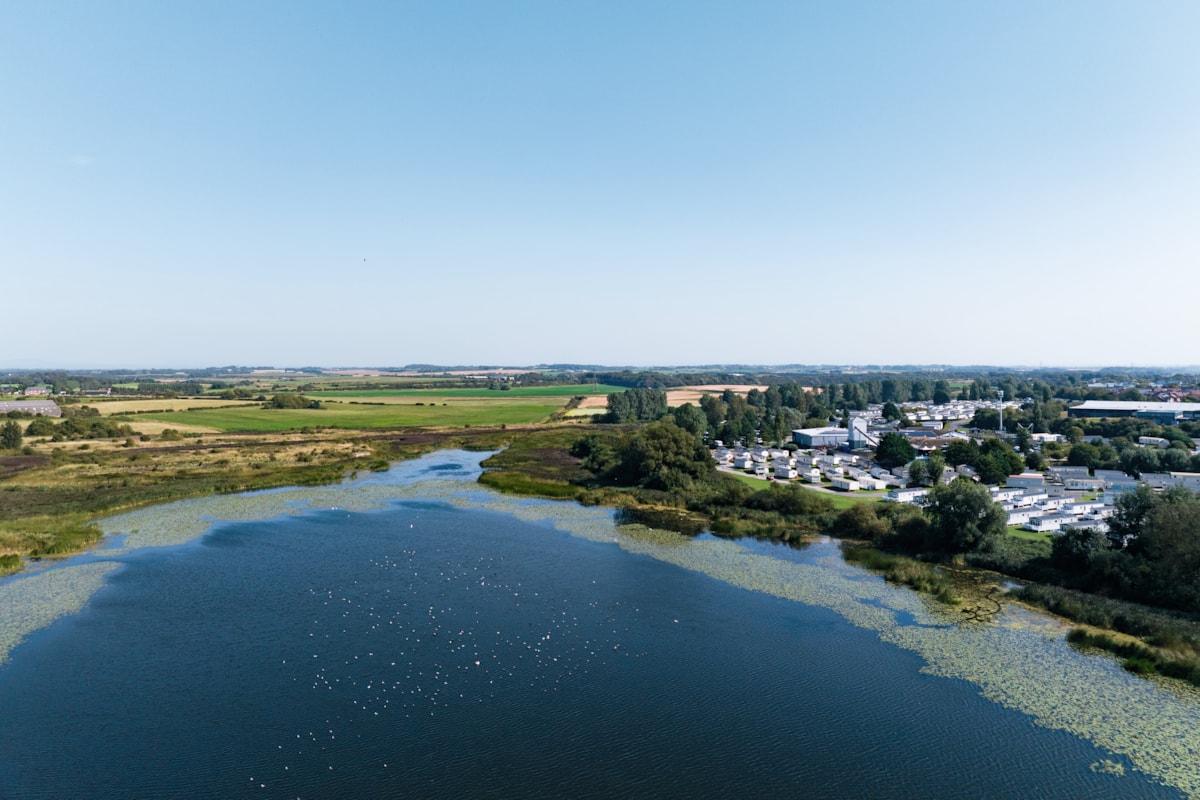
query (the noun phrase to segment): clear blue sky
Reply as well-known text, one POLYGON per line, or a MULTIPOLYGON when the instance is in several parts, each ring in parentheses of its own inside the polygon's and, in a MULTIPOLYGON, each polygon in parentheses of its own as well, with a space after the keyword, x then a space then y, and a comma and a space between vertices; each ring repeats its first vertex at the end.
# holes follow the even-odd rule
POLYGON ((562 361, 618 364, 791 363, 1200 364, 1200 2, 1117 2, 619 2, 36 2, 0 1, 0 366, 394 365, 412 362, 525 364, 562 361))

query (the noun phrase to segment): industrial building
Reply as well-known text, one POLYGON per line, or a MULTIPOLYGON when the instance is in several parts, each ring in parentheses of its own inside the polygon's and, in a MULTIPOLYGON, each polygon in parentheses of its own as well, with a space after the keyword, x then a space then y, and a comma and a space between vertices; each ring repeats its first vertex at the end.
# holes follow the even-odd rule
POLYGON ((798 429, 792 431, 792 440, 802 448, 825 447, 837 447, 848 442, 849 438, 849 429, 837 427, 822 427, 820 428, 798 429))
POLYGON ((1149 401, 1104 401, 1090 400, 1068 409, 1068 416, 1073 417, 1109 418, 1116 417, 1134 417, 1148 419, 1162 425, 1176 425, 1179 421, 1200 419, 1200 403, 1153 402, 1149 401))

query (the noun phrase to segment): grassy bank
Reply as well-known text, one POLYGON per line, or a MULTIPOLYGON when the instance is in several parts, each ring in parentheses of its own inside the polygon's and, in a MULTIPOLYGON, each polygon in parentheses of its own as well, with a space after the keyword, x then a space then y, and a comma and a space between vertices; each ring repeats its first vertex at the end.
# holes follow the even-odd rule
POLYGON ((918 591, 932 595, 943 602, 953 604, 958 602, 949 579, 933 565, 903 556, 884 553, 873 548, 846 544, 842 549, 843 558, 848 562, 873 571, 881 572, 886 581, 908 586, 918 591))
POLYGON ((1123 668, 1136 674, 1147 675, 1156 674, 1188 682, 1200 688, 1200 655, 1194 653, 1181 653, 1168 649, 1150 646, 1134 638, 1080 628, 1074 628, 1068 633, 1067 640, 1077 647, 1099 649, 1121 658, 1123 668))
POLYGON ((0 574, 19 570, 26 559, 71 555, 98 541, 101 533, 91 522, 103 515, 195 496, 230 493, 292 485, 316 485, 339 481, 351 470, 386 469, 389 462, 417 456, 438 448, 499 449, 519 435, 519 431, 482 428, 469 430, 411 430, 387 433, 328 431, 310 433, 194 435, 180 439, 140 441, 101 440, 31 444, 34 454, 23 458, 28 462, 0 474, 0 574))
POLYGON ((1098 648, 1112 653, 1123 659, 1127 669, 1142 674, 1157 674, 1186 680, 1200 687, 1200 621, 1190 616, 1050 585, 1032 585, 1012 591, 1013 597, 1086 626, 1072 630, 1068 640, 1082 647, 1098 648))

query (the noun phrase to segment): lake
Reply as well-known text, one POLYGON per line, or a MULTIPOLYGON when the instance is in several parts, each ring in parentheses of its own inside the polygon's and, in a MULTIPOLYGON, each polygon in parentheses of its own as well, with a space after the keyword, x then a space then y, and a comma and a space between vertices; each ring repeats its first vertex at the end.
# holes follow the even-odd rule
POLYGON ((822 540, 802 549, 617 526, 609 510, 499 496, 474 484, 483 454, 445 451, 331 487, 280 490, 178 503, 110 520, 111 545, 58 566, 0 581, 0 617, 8 638, 0 677, 0 785, 5 798, 333 798, 892 797, 897 798, 1200 797, 1200 702, 1193 690, 1132 677, 1107 657, 1078 653, 1063 642, 1061 624, 1012 606, 990 624, 964 624, 957 613, 842 562, 835 541, 822 540))

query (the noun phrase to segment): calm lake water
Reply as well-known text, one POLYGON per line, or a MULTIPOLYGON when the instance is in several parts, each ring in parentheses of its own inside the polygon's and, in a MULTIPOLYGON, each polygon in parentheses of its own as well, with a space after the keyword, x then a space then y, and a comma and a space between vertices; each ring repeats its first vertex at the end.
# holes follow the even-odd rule
MULTIPOLYGON (((381 507, 351 510, 330 503, 256 521, 222 522, 191 543, 97 552, 81 563, 119 562, 83 609, 29 635, 0 669, 0 795, 6 798, 458 798, 767 797, 1092 798, 1179 797, 1169 766, 1147 775, 1135 762, 1019 700, 997 702, 1005 679, 974 678, 971 669, 847 618, 836 603, 814 604, 736 584, 751 582, 688 566, 692 548, 727 563, 735 556, 758 574, 778 568, 783 580, 810 581, 827 572, 837 578, 821 594, 862 586, 864 603, 922 634, 990 643, 1011 636, 1045 649, 1033 657, 1058 664, 1067 692, 1090 697, 1100 682, 1111 682, 1118 692, 1156 691, 1186 723, 1196 704, 1126 675, 1107 659, 1078 655, 1027 620, 988 632, 947 623, 908 592, 841 563, 833 542, 797 550, 756 543, 645 537, 621 544, 608 512, 501 498, 474 487, 479 454, 441 453, 357 484, 381 507)), ((1035 684, 1033 694, 1065 691, 1035 684)))

